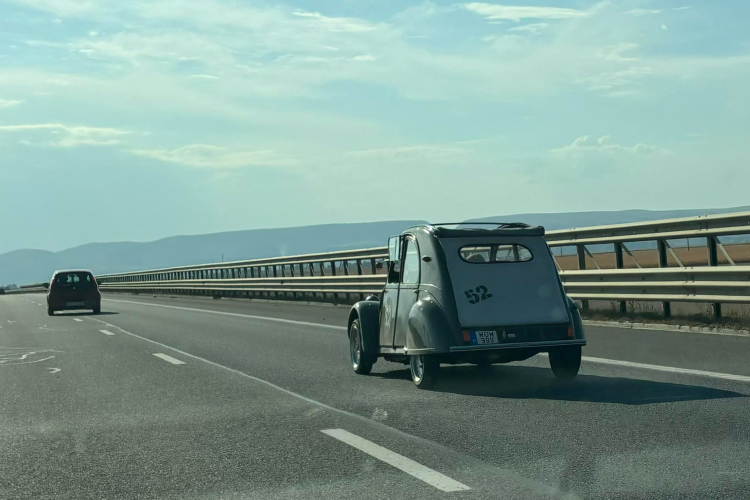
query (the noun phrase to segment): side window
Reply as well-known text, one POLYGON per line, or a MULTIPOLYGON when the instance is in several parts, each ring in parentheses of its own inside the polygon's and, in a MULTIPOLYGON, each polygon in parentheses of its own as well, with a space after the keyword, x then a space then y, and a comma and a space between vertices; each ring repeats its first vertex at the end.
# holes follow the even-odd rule
POLYGON ((406 247, 403 268, 402 284, 415 284, 419 282, 420 261, 418 249, 415 242, 410 239, 405 240, 406 247))
POLYGON ((400 246, 400 236, 396 236, 389 239, 389 245, 388 270, 387 283, 398 283, 401 273, 400 246))

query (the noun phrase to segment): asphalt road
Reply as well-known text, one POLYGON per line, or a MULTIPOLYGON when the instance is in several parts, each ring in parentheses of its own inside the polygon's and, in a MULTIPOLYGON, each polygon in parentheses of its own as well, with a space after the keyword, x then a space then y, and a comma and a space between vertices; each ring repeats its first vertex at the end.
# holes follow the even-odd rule
POLYGON ((590 328, 581 375, 570 385, 556 382, 543 356, 481 372, 473 366, 443 366, 441 383, 435 391, 417 391, 404 366, 378 361, 371 376, 357 376, 349 368, 344 308, 224 300, 108 295, 101 315, 70 313, 47 317, 43 295, 0 296, 0 498, 178 498, 182 499, 287 498, 522 498, 750 498, 750 373, 748 337, 590 328))

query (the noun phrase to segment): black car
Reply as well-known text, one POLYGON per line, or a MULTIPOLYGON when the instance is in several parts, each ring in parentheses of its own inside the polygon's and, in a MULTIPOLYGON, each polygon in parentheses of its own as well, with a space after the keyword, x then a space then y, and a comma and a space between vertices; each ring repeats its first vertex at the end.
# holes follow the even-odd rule
POLYGON ((544 236, 544 228, 515 223, 514 224, 438 224, 414 226, 389 240, 389 259, 383 263, 387 270, 387 282, 381 296, 371 296, 352 307, 348 323, 351 362, 355 373, 368 374, 379 357, 410 365, 413 382, 420 388, 430 387, 437 381, 440 363, 471 363, 483 365, 524 360, 546 351, 553 372, 558 378, 569 379, 576 376, 580 367, 582 346, 586 344, 580 314, 576 303, 566 296, 544 236))
POLYGON ((54 273, 48 286, 47 299, 48 315, 53 316, 56 311, 90 309, 95 314, 99 314, 101 310, 101 295, 95 278, 90 270, 59 270, 54 273))

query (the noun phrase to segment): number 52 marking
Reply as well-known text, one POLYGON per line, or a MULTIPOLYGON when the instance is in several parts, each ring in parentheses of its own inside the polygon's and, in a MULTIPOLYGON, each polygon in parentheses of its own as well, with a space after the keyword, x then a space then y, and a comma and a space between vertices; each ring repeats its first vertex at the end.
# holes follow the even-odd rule
POLYGON ((475 288, 474 290, 470 289, 465 291, 465 294, 470 304, 476 304, 480 302, 488 299, 493 296, 488 290, 486 286, 480 285, 475 288))

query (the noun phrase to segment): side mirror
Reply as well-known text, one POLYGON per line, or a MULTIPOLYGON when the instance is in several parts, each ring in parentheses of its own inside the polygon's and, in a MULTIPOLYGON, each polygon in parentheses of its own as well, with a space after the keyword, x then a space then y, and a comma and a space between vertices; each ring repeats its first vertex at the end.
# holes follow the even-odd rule
POLYGON ((432 258, 429 256, 423 256, 422 259, 422 261, 428 263, 432 261, 432 258))
POLYGON ((50 283, 43 283, 43 287, 46 289, 49 289, 50 283))

